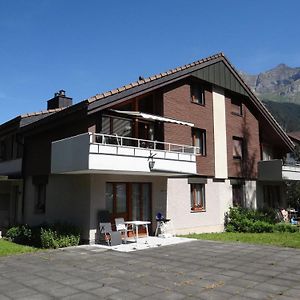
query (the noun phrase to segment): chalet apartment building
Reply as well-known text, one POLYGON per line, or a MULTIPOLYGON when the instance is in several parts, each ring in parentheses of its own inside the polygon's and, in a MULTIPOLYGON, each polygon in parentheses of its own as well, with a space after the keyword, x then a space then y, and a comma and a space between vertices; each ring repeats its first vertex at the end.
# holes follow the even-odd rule
POLYGON ((158 212, 171 219, 170 226, 177 234, 193 232, 211 232, 223 230, 224 214, 232 204, 256 208, 266 206, 277 207, 284 204, 283 180, 294 180, 300 178, 297 168, 283 165, 283 159, 287 153, 293 151, 294 145, 264 106, 253 94, 224 55, 221 53, 139 81, 108 92, 96 95, 72 106, 72 100, 61 91, 48 101, 47 111, 19 116, 0 126, 0 227, 20 222, 33 225, 45 222, 67 221, 81 227, 83 238, 93 243, 97 240, 98 224, 98 214, 100 210, 110 210, 112 218, 123 217, 128 220, 150 220, 155 228, 155 217, 158 212))

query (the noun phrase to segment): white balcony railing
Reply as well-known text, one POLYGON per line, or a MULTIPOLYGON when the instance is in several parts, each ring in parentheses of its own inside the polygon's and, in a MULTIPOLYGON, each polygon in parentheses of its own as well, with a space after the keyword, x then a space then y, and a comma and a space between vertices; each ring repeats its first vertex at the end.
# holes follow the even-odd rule
POLYGON ((102 172, 107 172, 148 173, 158 172, 196 174, 196 156, 200 149, 195 146, 175 144, 171 143, 110 135, 102 134, 86 133, 57 141, 52 143, 51 164, 51 169, 52 173, 77 173, 75 172, 87 173, 91 170, 102 172), (155 168, 149 169, 149 161, 155 161, 155 168))
POLYGON ((115 145, 125 147, 144 148, 148 149, 159 150, 177 153, 187 153, 195 155, 199 153, 199 148, 194 146, 177 144, 150 140, 141 139, 129 137, 120 136, 116 135, 98 134, 91 134, 91 143, 105 145, 115 145))

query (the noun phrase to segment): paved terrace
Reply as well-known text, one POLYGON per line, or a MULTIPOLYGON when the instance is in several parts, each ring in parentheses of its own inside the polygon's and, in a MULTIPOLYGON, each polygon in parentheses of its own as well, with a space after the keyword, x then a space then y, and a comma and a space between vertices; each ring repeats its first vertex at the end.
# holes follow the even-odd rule
POLYGON ((206 241, 194 241, 188 243, 151 249, 128 253, 124 253, 101 249, 90 246, 0 258, 0 299, 123 299, 216 299, 300 299, 300 250, 263 246, 256 246, 244 244, 235 244, 206 241))

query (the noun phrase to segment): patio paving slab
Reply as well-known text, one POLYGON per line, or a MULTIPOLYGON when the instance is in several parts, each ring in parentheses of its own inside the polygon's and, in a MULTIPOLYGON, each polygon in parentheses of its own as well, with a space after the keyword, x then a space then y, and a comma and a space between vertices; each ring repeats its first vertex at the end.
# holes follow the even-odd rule
POLYGON ((190 242, 132 252, 119 252, 101 248, 97 246, 83 246, 0 258, 0 300, 15 299, 107 299, 113 300, 126 299, 219 299, 278 299, 297 298, 300 294, 300 259, 300 250, 276 247, 207 241, 190 241, 190 242), (294 265, 289 271, 285 266, 294 265))

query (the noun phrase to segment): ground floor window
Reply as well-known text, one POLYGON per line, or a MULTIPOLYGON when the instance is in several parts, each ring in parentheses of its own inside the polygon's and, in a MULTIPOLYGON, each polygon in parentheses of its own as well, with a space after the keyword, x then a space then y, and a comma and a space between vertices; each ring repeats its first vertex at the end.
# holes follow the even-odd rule
POLYGON ((112 222, 115 218, 122 217, 126 220, 151 220, 151 183, 125 183, 108 182, 106 185, 106 208, 111 214, 112 222))
POLYGON ((46 199, 46 184, 42 183, 38 183, 40 184, 35 184, 35 199, 34 212, 37 214, 43 214, 45 213, 46 199))
POLYGON ((205 194, 205 184, 195 183, 193 184, 191 184, 191 211, 195 212, 198 211, 205 211, 206 207, 205 194))
POLYGON ((232 186, 232 192, 233 206, 236 207, 244 207, 244 194, 243 185, 241 184, 235 184, 233 185, 232 186))

